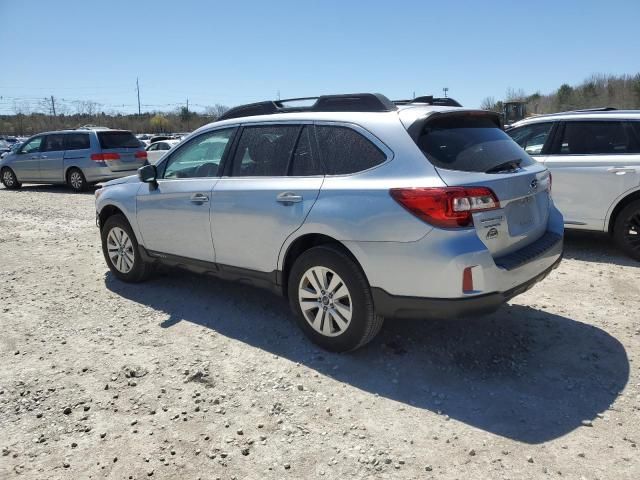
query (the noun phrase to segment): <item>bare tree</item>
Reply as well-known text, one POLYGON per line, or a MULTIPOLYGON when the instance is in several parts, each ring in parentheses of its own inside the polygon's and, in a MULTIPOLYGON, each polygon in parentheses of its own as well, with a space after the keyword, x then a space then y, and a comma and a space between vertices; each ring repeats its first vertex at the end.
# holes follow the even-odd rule
POLYGON ((230 109, 226 106, 221 104, 216 104, 213 106, 209 106, 205 107, 204 111, 205 115, 212 117, 216 119, 223 115, 223 114, 230 109))
POLYGON ((484 110, 494 110, 496 105, 496 101, 494 97, 490 96, 488 96, 483 99, 480 105, 480 108, 484 110))

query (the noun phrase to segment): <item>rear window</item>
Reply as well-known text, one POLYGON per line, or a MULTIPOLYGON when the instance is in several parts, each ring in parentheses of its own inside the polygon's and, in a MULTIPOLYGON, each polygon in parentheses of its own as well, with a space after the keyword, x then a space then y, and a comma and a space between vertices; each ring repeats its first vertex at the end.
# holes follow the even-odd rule
POLYGON ((129 148, 137 148, 141 147, 141 143, 131 132, 125 131, 106 131, 102 132, 98 132, 97 135, 102 149, 129 148))
POLYGON ((516 143, 488 117, 454 116, 436 119, 427 123, 417 141, 418 146, 433 165, 439 168, 462 171, 477 172, 487 172, 496 171, 511 164, 518 164, 521 168, 535 163, 523 149, 516 143))

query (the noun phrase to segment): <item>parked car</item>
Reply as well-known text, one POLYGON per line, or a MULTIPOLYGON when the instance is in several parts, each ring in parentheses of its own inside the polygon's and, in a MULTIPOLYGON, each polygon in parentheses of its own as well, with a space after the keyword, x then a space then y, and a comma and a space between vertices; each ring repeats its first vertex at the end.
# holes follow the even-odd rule
POLYGON ((311 106, 292 108, 289 101, 265 102, 231 109, 220 120, 199 129, 154 165, 144 166, 136 176, 109 182, 96 192, 96 207, 105 261, 114 276, 129 283, 146 279, 156 262, 174 265, 267 288, 287 297, 301 328, 314 342, 331 351, 349 351, 364 345, 377 334, 385 317, 444 318, 490 312, 544 278, 560 261, 563 242, 563 219, 550 197, 551 178, 546 168, 532 160, 502 129, 497 113, 411 102, 398 106, 379 94, 320 96, 311 106))
POLYGON ((67 184, 75 191, 83 191, 91 184, 114 179, 133 174, 136 170, 147 162, 147 153, 130 131, 121 130, 80 128, 76 130, 70 130, 42 133, 29 138, 18 148, 0 161, 0 178, 5 187, 11 189, 19 188, 23 182, 54 184, 67 184))
POLYGON ((2 139, 0 139, 0 158, 2 158, 2 155, 11 151, 11 144, 6 141, 2 139))
POLYGON ((554 196, 557 205, 563 214, 566 228, 607 232, 612 235, 618 246, 630 257, 640 260, 640 111, 626 111, 609 109, 569 112, 535 117, 519 122, 507 132, 521 147, 552 172, 554 196))
POLYGON ((167 140, 158 141, 147 146, 145 149, 147 152, 147 158, 150 164, 154 164, 158 162, 166 152, 172 148, 176 145, 180 143, 180 140, 169 139, 167 140))

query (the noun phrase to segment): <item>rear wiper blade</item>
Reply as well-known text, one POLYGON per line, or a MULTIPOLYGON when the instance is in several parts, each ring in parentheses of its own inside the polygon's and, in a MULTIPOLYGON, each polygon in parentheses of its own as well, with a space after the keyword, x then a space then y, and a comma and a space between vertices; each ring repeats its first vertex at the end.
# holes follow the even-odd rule
POLYGON ((493 173, 510 172, 518 170, 522 161, 521 159, 509 160, 511 161, 504 162, 489 169, 484 172, 486 173, 493 173))

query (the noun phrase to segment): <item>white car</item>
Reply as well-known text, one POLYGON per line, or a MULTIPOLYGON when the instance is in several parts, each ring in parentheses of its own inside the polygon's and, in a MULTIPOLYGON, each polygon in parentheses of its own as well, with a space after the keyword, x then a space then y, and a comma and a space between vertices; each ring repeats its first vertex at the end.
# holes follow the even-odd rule
POLYGON ((166 140, 158 141, 151 144, 146 147, 148 163, 154 164, 158 162, 166 152, 172 148, 180 142, 180 140, 172 139, 168 139, 166 140))
POLYGON ((566 228, 607 232, 611 234, 621 249, 631 257, 640 260, 640 111, 627 111, 611 109, 596 109, 561 113, 534 117, 516 123, 507 132, 523 149, 551 171, 553 178, 553 198, 563 215, 566 228))

